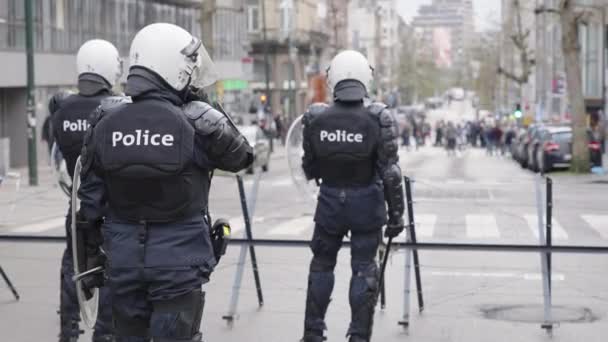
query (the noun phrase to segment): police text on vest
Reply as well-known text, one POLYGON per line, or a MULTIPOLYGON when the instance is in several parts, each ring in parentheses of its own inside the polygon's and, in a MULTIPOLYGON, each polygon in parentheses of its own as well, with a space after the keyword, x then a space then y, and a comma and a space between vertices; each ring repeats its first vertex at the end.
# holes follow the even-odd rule
POLYGON ((343 130, 337 130, 334 132, 329 132, 321 129, 320 134, 320 139, 322 142, 326 140, 330 142, 334 142, 363 143, 363 135, 360 133, 349 133, 343 130))
POLYGON ((69 130, 70 131, 74 132, 81 131, 83 132, 87 130, 89 126, 87 120, 83 119, 79 119, 74 122, 68 120, 64 120, 63 123, 63 131, 65 132, 69 130))
POLYGON ((146 146, 150 145, 155 146, 173 146, 174 136, 170 134, 152 134, 151 136, 149 130, 135 130, 135 134, 124 134, 121 132, 116 131, 112 132, 112 146, 116 147, 119 142, 124 146, 133 146, 131 145, 142 146, 140 145, 146 146))

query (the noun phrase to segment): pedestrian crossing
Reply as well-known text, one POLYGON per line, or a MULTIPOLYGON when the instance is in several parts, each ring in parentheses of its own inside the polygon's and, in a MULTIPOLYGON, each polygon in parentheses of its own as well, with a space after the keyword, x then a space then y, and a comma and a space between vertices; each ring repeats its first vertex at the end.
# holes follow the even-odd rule
MULTIPOLYGON (((417 236, 421 241, 438 240, 490 240, 497 243, 503 240, 517 240, 523 243, 535 244, 539 242, 539 230, 537 214, 528 213, 509 215, 506 220, 504 215, 490 214, 462 214, 464 229, 458 224, 461 220, 453 216, 449 216, 450 224, 442 226, 438 224, 441 215, 437 214, 424 213, 416 214, 414 222, 417 236)), ((608 215, 592 214, 575 215, 584 224, 570 227, 566 230, 557 217, 552 220, 552 239, 557 242, 572 241, 579 242, 581 238, 587 243, 591 241, 600 243, 604 239, 608 244, 608 215)), ((252 227, 253 237, 269 239, 278 238, 308 239, 312 235, 314 224, 312 216, 302 216, 291 219, 274 220, 268 217, 258 221, 263 224, 257 224, 255 219, 252 227)), ((238 237, 244 236, 244 224, 242 218, 233 216, 230 220, 233 231, 233 236, 238 237)), ((543 219, 543 235, 546 233, 543 219)), ((566 221, 570 222, 572 218, 568 217, 566 221)))
MULTIPOLYGON (((498 243, 505 240, 534 244, 539 242, 539 228, 537 214, 524 212, 516 214, 492 213, 472 213, 444 214, 424 213, 416 214, 414 222, 417 236, 420 241, 465 241, 470 240, 477 241, 486 240, 498 243)), ((568 241, 572 241, 576 243, 608 243, 608 214, 584 213, 552 218, 552 239, 558 243, 568 241), (560 220, 568 223, 567 227, 561 224, 560 220)), ((284 216, 255 216, 251 222, 253 237, 267 239, 310 239, 314 228, 313 216, 309 215, 292 217, 284 216)), ((57 217, 43 221, 16 227, 0 228, 0 234, 17 235, 64 235, 64 217, 57 217)), ((245 236, 245 224, 241 215, 234 215, 228 219, 231 224, 233 237, 239 238, 245 236)), ((545 235, 545 228, 543 219, 543 235, 545 235)), ((217 215, 225 217, 229 215, 217 215)))

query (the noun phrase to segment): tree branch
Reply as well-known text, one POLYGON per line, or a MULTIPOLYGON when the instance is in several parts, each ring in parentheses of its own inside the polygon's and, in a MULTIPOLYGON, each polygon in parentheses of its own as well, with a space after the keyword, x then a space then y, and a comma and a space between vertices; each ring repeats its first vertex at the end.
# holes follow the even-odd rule
POLYGON ((526 77, 523 75, 519 76, 514 74, 514 73, 504 69, 503 68, 499 66, 497 70, 498 74, 500 74, 513 81, 521 85, 527 83, 526 77))
POLYGON ((534 12, 536 15, 545 14, 545 13, 561 15, 561 11, 557 9, 545 7, 546 6, 543 6, 535 8, 534 12))

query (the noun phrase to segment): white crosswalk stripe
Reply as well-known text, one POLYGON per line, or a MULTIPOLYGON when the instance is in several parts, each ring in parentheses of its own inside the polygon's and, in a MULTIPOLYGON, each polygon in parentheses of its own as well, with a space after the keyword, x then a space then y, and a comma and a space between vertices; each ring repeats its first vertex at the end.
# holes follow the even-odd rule
MULTIPOLYGON (((552 237, 557 240, 568 240, 568 234, 555 218, 553 218, 552 223, 552 237)), ((524 218, 527 222, 529 228, 536 238, 538 239, 539 235, 538 220, 538 216, 535 214, 524 214, 524 218)))
POLYGON ((608 215, 598 215, 584 214, 580 216, 585 220, 590 227, 599 233, 602 238, 608 240, 608 215))
POLYGON ((418 237, 432 237, 434 234, 435 226, 437 219, 437 215, 433 214, 419 214, 415 216, 416 232, 418 237))
MULTIPOLYGON (((268 217, 258 216, 253 218, 252 231, 254 238, 296 238, 305 239, 310 238, 314 227, 313 216, 281 217, 268 217)), ((500 229, 498 224, 500 215, 492 214, 469 214, 463 213, 464 227, 457 236, 450 235, 450 238, 465 240, 470 239, 495 239, 502 238, 509 239, 513 237, 508 230, 512 225, 512 218, 508 225, 504 224, 500 229)), ((6 232, 12 234, 26 234, 63 233, 64 227, 64 217, 58 217, 44 221, 11 228, 7 228, 6 232)), ((446 238, 440 228, 446 228, 437 225, 441 218, 440 214, 423 213, 416 215, 415 220, 417 237, 422 238, 446 238)), ((608 241, 608 214, 576 214, 587 224, 582 226, 580 233, 585 236, 584 229, 598 233, 602 239, 608 241)), ((229 218, 232 228, 233 237, 245 237, 245 226, 241 214, 229 218)), ((539 234, 536 214, 527 213, 516 215, 525 220, 532 235, 537 239, 539 234)), ((554 217, 553 222, 553 239, 561 241, 568 240, 571 236, 554 217)), ((452 221, 455 216, 451 216, 452 221)))
POLYGON ((65 224, 65 217, 59 217, 44 221, 26 225, 9 230, 12 233, 18 234, 27 233, 39 233, 51 230, 58 228, 63 228, 65 224))
POLYGON ((292 219, 287 221, 280 224, 271 230, 269 231, 269 235, 292 236, 298 236, 302 234, 307 231, 312 232, 313 228, 313 218, 310 216, 305 216, 292 219))
POLYGON ((497 223, 494 215, 466 215, 466 231, 467 237, 476 239, 483 238, 496 238, 500 237, 500 232, 499 232, 497 223))

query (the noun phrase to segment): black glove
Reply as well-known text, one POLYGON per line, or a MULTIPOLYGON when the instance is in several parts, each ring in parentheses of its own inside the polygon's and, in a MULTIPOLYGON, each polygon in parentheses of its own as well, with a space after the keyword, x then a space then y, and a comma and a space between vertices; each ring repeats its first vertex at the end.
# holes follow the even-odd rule
MULTIPOLYGON (((85 297, 88 300, 92 298, 93 294, 93 289, 98 288, 104 286, 105 280, 105 273, 103 269, 99 271, 82 278, 81 284, 84 291, 85 297)), ((90 252, 92 253, 87 252, 87 256, 86 260, 87 270, 90 270, 95 268, 101 266, 105 268, 107 258, 104 252, 99 248, 97 250, 90 252)))
POLYGON ((385 236, 389 238, 393 238, 398 236, 404 229, 404 222, 402 217, 397 217, 399 218, 389 218, 388 223, 385 230, 385 236))
MULTIPOLYGON (((79 270, 88 270, 101 266, 105 266, 107 258, 101 247, 103 243, 103 237, 101 231, 101 222, 92 223, 86 220, 82 214, 78 211, 76 224, 78 237, 78 250, 79 270)), ((88 300, 93 296, 92 289, 104 286, 105 276, 103 271, 99 271, 82 278, 81 282, 86 299, 88 300)))
POLYGON ((229 222, 225 219, 220 218, 215 221, 210 231, 213 250, 216 261, 217 263, 225 253, 227 248, 228 243, 231 233, 231 228, 229 222))

